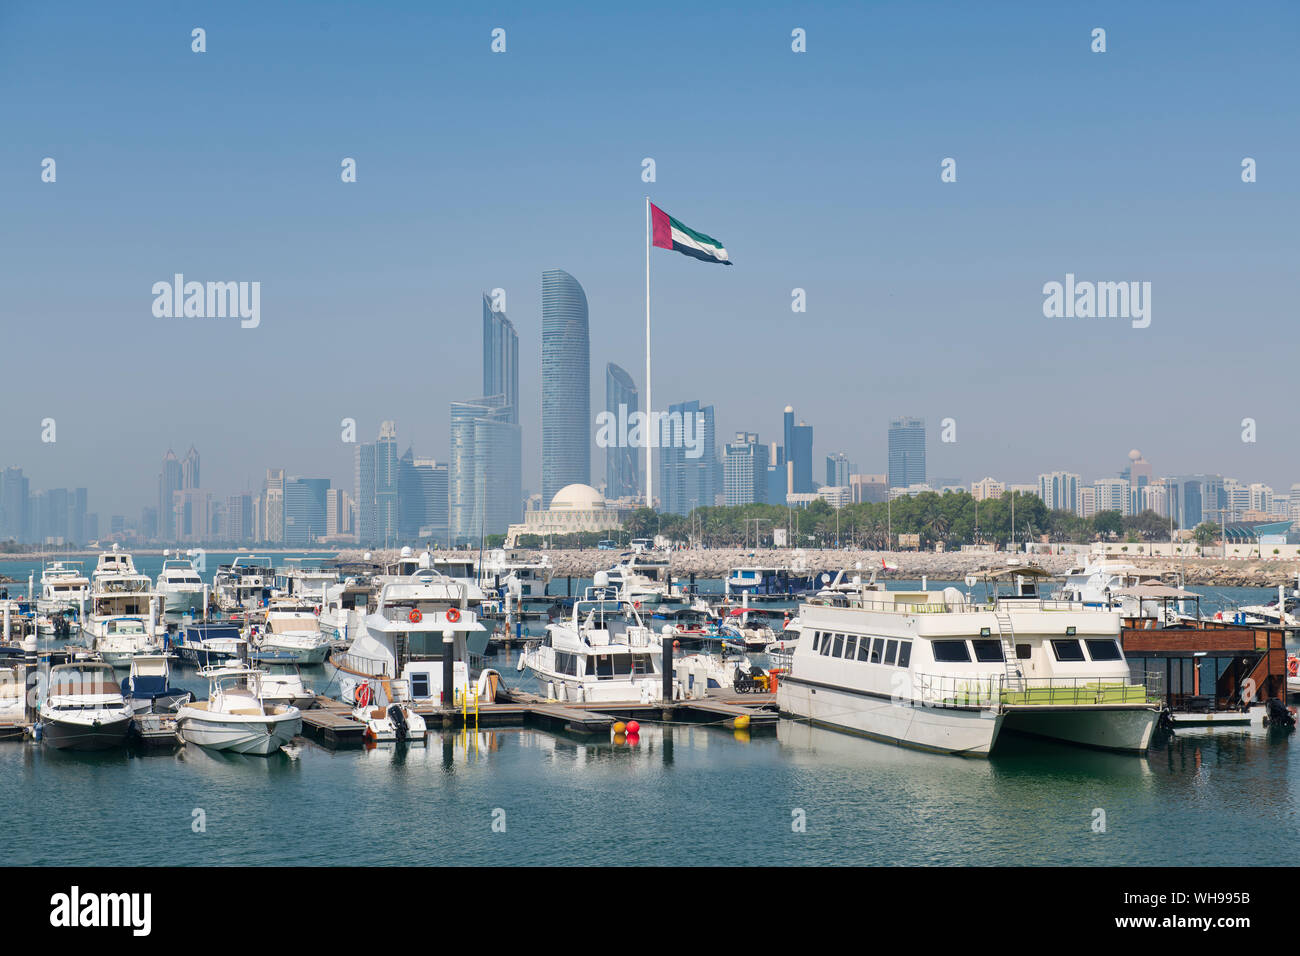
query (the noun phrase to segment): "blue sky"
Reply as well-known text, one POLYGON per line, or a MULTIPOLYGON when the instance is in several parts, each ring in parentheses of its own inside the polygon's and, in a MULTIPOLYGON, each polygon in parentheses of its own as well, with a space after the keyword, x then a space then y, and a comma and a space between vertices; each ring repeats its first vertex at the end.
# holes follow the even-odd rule
POLYGON ((591 313, 593 411, 602 407, 606 360, 643 379, 643 196, 727 245, 736 266, 724 270, 658 250, 653 259, 656 406, 696 397, 717 407, 719 436, 742 428, 776 440, 785 403, 816 427, 815 463, 841 449, 865 471, 884 471, 888 418, 909 413, 928 418, 932 476, 1023 481, 1056 468, 1107 477, 1138 446, 1160 474, 1208 470, 1285 487, 1298 480, 1293 375, 1300 131, 1296 118, 1298 7, 1291 3, 1164 3, 484 5, 229 2, 0 5, 0 191, 6 404, 0 423, 1 463, 23 465, 35 487, 89 485, 94 511, 135 513, 153 498, 162 452, 197 445, 213 493, 256 488, 267 465, 351 484, 351 447, 340 442, 340 418, 354 417, 365 440, 389 417, 418 454, 446 458, 448 402, 478 394, 481 291, 501 287, 520 337, 526 487, 537 490, 540 465, 540 273, 563 267, 586 287, 591 313), (232 321, 154 318, 150 286, 179 272, 191 279, 261 281, 262 326, 245 331, 232 321), (1152 282, 1152 323, 1043 317, 1041 286, 1070 272, 1082 279, 1152 282), (957 443, 937 442, 941 418, 957 419, 957 443), (340 182, 341 158, 357 159, 358 183, 340 182), (939 182, 942 158, 957 159, 957 183, 939 182), (1258 442, 1240 442, 1242 418, 1258 420, 1258 442), (57 419, 57 443, 40 443, 43 417, 57 419), (1107 53, 1090 52, 1092 28, 1107 29, 1107 53), (792 288, 807 290, 808 312, 791 314, 792 288), (1244 156, 1258 161, 1258 183, 1240 181, 1244 156), (207 29, 207 53, 190 52, 193 27, 207 29), (492 28, 507 30, 507 53, 490 52, 492 28), (57 183, 40 182, 43 157, 57 160, 57 183), (793 28, 807 30, 807 53, 790 51, 793 28), (657 183, 640 181, 645 156, 657 160, 657 183))

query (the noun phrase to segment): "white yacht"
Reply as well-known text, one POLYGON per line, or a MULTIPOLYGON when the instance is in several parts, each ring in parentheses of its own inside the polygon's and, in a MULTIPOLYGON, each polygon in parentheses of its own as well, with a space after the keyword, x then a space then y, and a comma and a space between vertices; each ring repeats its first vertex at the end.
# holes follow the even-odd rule
POLYGON ((679 589, 673 584, 670 574, 668 553, 640 547, 636 548, 621 555, 616 565, 607 571, 609 584, 623 593, 636 607, 655 605, 667 600, 679 600, 683 597, 679 589))
POLYGON ((182 705, 177 712, 177 728, 184 741, 211 749, 245 754, 266 755, 272 753, 301 733, 301 713, 297 707, 269 702, 263 697, 261 671, 249 668, 218 667, 206 672, 211 685, 207 699, 182 705))
POLYGON ((263 652, 251 655, 251 663, 247 664, 239 660, 229 660, 198 669, 199 675, 208 678, 225 673, 241 672, 251 667, 259 671, 261 675, 260 697, 268 705, 292 705, 302 710, 314 705, 315 695, 313 688, 304 683, 298 664, 290 658, 278 653, 263 652))
POLYGON ((192 561, 187 559, 164 559, 163 565, 156 581, 157 591, 163 595, 165 613, 176 615, 188 614, 203 615, 205 589, 201 578, 192 561))
POLYGON ((267 609, 265 623, 254 641, 259 649, 289 656, 299 664, 319 664, 324 662, 331 648, 330 639, 322 633, 319 623, 318 607, 295 598, 273 598, 267 609))
POLYGON ((130 728, 132 714, 114 678, 112 667, 104 662, 87 662, 56 665, 48 672, 48 694, 39 707, 39 726, 42 739, 57 749, 80 750, 100 750, 123 746, 130 728))
POLYGON ((162 648, 163 632, 160 622, 162 596, 153 590, 149 578, 136 570, 131 555, 115 548, 101 554, 91 580, 91 607, 83 626, 88 646, 111 665, 126 667, 134 656, 160 653, 162 648))
POLYGON ((512 580, 518 582, 518 589, 515 593, 522 598, 542 597, 546 592, 547 586, 553 575, 554 569, 546 555, 537 556, 523 549, 493 549, 485 558, 480 567, 480 575, 482 582, 499 590, 512 580))
POLYGON ((450 632, 454 659, 453 688, 459 694, 469 685, 469 660, 486 652, 489 634, 476 617, 484 593, 470 581, 449 578, 429 568, 404 578, 384 577, 375 611, 361 617, 358 632, 347 649, 335 651, 328 662, 340 684, 342 700, 356 706, 358 693, 369 697, 369 705, 382 708, 400 700, 403 693, 438 700, 441 694, 444 632, 450 632))
POLYGON ((603 572, 596 576, 596 585, 587 589, 583 598, 575 600, 570 619, 548 625, 543 639, 527 644, 519 656, 518 669, 530 671, 547 689, 548 697, 578 702, 662 700, 662 646, 660 637, 645 624, 634 601, 605 586, 608 581, 603 572))
POLYGON ((22 721, 25 715, 24 669, 16 666, 0 666, 0 723, 14 723, 22 721))
POLYGON ((241 555, 229 564, 220 566, 214 576, 213 586, 216 602, 222 611, 241 611, 263 608, 266 604, 275 585, 275 573, 268 559, 252 555, 241 555))
POLYGON ((992 578, 1017 581, 1018 593, 1011 598, 992 594, 989 604, 973 604, 956 587, 938 591, 889 591, 876 583, 860 584, 855 594, 840 588, 833 597, 817 597, 799 607, 800 638, 791 657, 791 669, 778 683, 777 702, 782 714, 875 739, 950 754, 988 756, 1005 729, 1111 750, 1146 752, 1160 708, 1132 678, 1119 644, 1120 612, 1086 608, 1080 601, 1040 601, 1032 584, 1037 569, 1017 568, 993 573, 992 578))
POLYGON ((90 598, 90 581, 81 570, 78 564, 56 560, 43 569, 41 577, 41 595, 37 602, 38 613, 50 616, 70 611, 82 613, 90 598))

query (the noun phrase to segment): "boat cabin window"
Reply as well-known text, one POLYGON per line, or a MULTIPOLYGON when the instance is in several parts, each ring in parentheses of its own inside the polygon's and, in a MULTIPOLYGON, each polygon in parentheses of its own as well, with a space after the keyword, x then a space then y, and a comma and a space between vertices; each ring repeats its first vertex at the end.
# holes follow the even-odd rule
POLYGON ((1031 656, 1031 646, 1028 644, 1016 644, 1016 657, 1020 660, 1028 660, 1031 656))
POLYGON ((868 637, 863 637, 860 641, 857 653, 857 660, 864 662, 870 662, 872 639, 868 637))
POLYGON ((884 638, 873 638, 873 642, 870 663, 881 663, 884 651, 884 638))
MULTIPOLYGON (((571 653, 555 651, 555 668, 558 673, 573 676, 577 676, 577 656, 571 653)), ((588 674, 592 673, 593 659, 588 657, 588 674)))
POLYGON ((813 637, 811 646, 813 651, 819 650, 821 635, 821 631, 813 631, 813 637))
POLYGON ((410 686, 412 696, 416 698, 425 698, 430 696, 431 690, 429 673, 413 672, 410 676, 410 686))
POLYGON ((886 645, 886 649, 883 663, 892 666, 895 662, 898 644, 899 642, 895 639, 889 639, 886 645))
POLYGON ((905 668, 910 665, 910 659, 911 641, 901 641, 898 654, 897 665, 905 668))
POLYGON ((1089 656, 1093 661, 1115 661, 1122 660, 1122 655, 1118 646, 1114 640, 1108 639, 1087 639, 1086 643, 1089 656))
POLYGON ((832 635, 828 633, 824 633, 820 651, 821 656, 828 656, 830 653, 832 645, 832 635))
POLYGON ((1004 662, 1004 654, 1000 641, 992 640, 971 640, 976 660, 980 662, 1004 662))
POLYGON ((938 662, 970 662, 970 657, 966 642, 962 640, 938 640, 932 642, 932 648, 934 659, 938 662))
POLYGON ((844 635, 842 634, 835 634, 833 644, 832 656, 839 657, 843 657, 844 635))
POLYGON ((1065 639, 1061 640, 1052 640, 1051 642, 1056 659, 1060 662, 1081 662, 1085 660, 1082 648, 1079 641, 1074 639, 1065 639))
POLYGON ((845 651, 843 656, 846 659, 852 660, 856 658, 856 648, 859 638, 855 635, 846 635, 845 651))

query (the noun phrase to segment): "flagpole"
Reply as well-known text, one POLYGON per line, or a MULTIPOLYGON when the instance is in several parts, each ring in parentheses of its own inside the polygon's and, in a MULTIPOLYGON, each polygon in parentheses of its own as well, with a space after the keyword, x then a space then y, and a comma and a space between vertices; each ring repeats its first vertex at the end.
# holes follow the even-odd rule
POLYGON ((652 452, 652 443, 651 432, 654 421, 652 410, 651 389, 651 340, 650 317, 650 263, 651 225, 650 204, 647 196, 645 200, 646 242, 645 268, 646 274, 646 328, 645 415, 646 489, 646 506, 653 509, 652 452))

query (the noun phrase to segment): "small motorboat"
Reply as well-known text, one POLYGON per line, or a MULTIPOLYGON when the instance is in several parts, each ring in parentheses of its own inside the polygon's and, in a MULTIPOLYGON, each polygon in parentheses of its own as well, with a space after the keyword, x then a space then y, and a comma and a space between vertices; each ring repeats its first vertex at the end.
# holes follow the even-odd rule
POLYGON ((303 709, 314 705, 316 696, 312 687, 304 683, 297 660, 293 655, 276 652, 261 651, 251 654, 253 663, 262 673, 262 697, 265 702, 275 704, 287 704, 303 709))
POLYGON ((262 696, 262 673, 257 669, 241 667, 220 667, 207 670, 210 683, 209 698, 180 706, 177 712, 178 731, 185 741, 209 749, 264 756, 276 751, 302 732, 301 712, 297 707, 266 702, 262 696))
POLYGON ((131 726, 132 714, 116 682, 112 667, 100 660, 57 665, 51 668, 48 677, 48 695, 39 707, 39 734, 45 742, 58 749, 87 751, 110 749, 124 745, 131 726))
POLYGON ((134 714, 172 714, 180 705, 191 702, 194 696, 190 691, 170 686, 170 655, 140 655, 132 659, 129 676, 121 681, 122 695, 134 714))
MULTIPOLYGON (((364 734, 367 741, 373 743, 424 743, 428 730, 425 721, 405 699, 387 703, 375 700, 371 686, 368 682, 360 682, 355 691, 355 706, 352 713, 353 718, 367 725, 364 734)), ((397 681, 399 687, 393 689, 403 696, 401 686, 403 682, 397 681)))
POLYGON ((182 628, 172 644, 173 649, 183 661, 198 667, 208 667, 228 660, 245 658, 247 654, 247 643, 242 635, 240 626, 236 623, 223 622, 219 623, 195 623, 186 625, 182 628))

